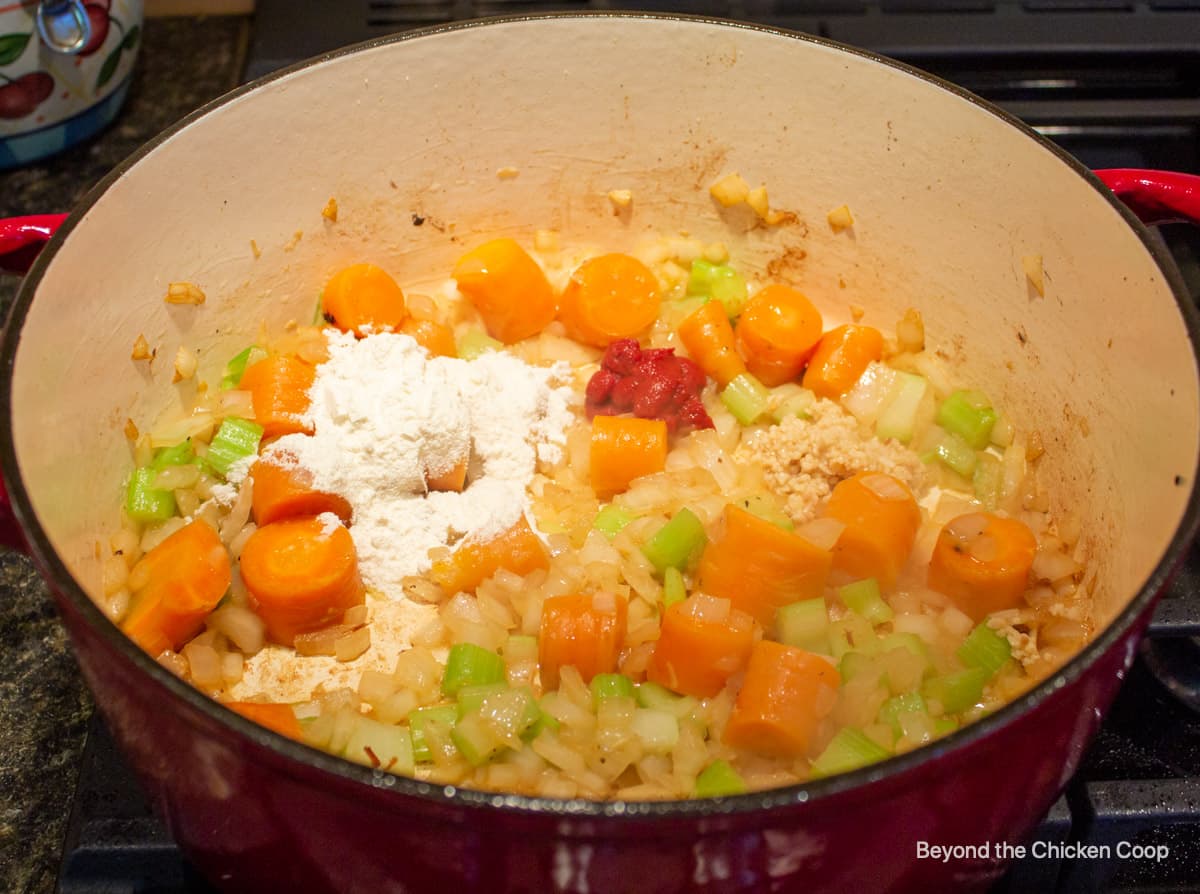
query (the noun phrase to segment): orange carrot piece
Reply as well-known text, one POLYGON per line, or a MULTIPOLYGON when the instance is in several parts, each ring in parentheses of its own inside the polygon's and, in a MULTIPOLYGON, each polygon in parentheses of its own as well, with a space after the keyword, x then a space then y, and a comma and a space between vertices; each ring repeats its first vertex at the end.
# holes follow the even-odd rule
POLYGON ((239 560, 242 577, 271 640, 290 646, 298 634, 314 631, 338 622, 349 607, 364 603, 365 592, 358 570, 356 551, 349 532, 341 525, 329 527, 315 517, 279 521, 257 528, 246 541, 239 560))
POLYGON ((962 611, 980 622, 990 613, 1019 606, 1028 584, 1029 573, 1037 550, 1036 538, 1027 526, 1018 520, 982 512, 959 516, 947 523, 938 536, 930 562, 928 578, 929 586, 950 597, 962 611))
POLYGON ((401 332, 410 336, 429 352, 431 356, 457 357, 457 349, 453 332, 447 327, 432 320, 420 320, 410 317, 400 327, 401 332))
POLYGON ((636 336, 650 325, 658 316, 660 301, 658 282, 653 273, 642 263, 629 255, 616 253, 598 256, 587 260, 574 271, 561 297, 559 316, 568 334, 575 340, 599 347, 606 347, 613 341, 636 336))
POLYGON ((366 262, 344 268, 336 273, 327 284, 322 295, 322 309, 327 319, 343 331, 359 333, 361 327, 397 329, 405 322, 409 315, 402 290, 392 277, 380 267, 366 262))
POLYGON ((452 467, 433 475, 427 468, 425 475, 426 485, 429 491, 462 492, 465 485, 468 466, 468 457, 464 456, 461 460, 452 467))
POLYGON ((720 301, 708 301, 686 318, 678 327, 678 334, 692 360, 696 362, 706 374, 723 387, 746 370, 745 364, 738 352, 733 328, 720 301))
POLYGON ((837 669, 824 657, 768 640, 760 640, 752 649, 742 685, 721 739, 728 745, 776 757, 793 758, 805 755, 820 722, 833 708, 840 679, 837 669))
POLYGON ((869 471, 859 473, 838 483, 832 491, 825 513, 846 525, 833 549, 833 567, 854 579, 875 578, 885 590, 893 586, 911 551, 917 531, 921 523, 921 512, 911 492, 904 483, 887 474, 869 471))
POLYGON ((754 622, 749 614, 731 609, 724 620, 708 619, 701 610, 701 600, 713 600, 705 594, 698 594, 668 607, 662 616, 661 631, 647 668, 647 678, 677 692, 704 698, 715 696, 725 685, 730 676, 742 670, 748 660, 754 640, 754 622))
POLYGON ((314 383, 316 372, 315 367, 293 355, 278 354, 269 356, 247 367, 238 388, 251 392, 256 423, 263 426, 265 439, 298 432, 311 433, 311 427, 302 420, 310 407, 309 391, 314 383))
POLYGON ((541 682, 544 692, 558 689, 560 668, 574 666, 587 683, 597 674, 615 672, 627 622, 627 603, 624 597, 607 594, 584 595, 573 594, 549 597, 543 603, 539 633, 539 662, 541 682))
POLYGON ((459 259, 452 273, 460 291, 465 294, 482 316, 489 335, 510 344, 536 334, 553 320, 557 310, 553 290, 537 262, 512 239, 502 238, 487 242, 468 252, 459 259))
POLYGON ((488 541, 467 540, 458 546, 448 559, 434 562, 429 575, 449 595, 461 592, 473 593, 479 584, 502 568, 520 576, 549 567, 549 552, 523 516, 502 535, 488 541))
POLYGON ((262 726, 294 740, 303 741, 303 731, 292 707, 288 704, 244 702, 225 702, 223 706, 262 726))
POLYGON ((814 392, 817 396, 835 399, 850 389, 861 376, 870 362, 879 360, 882 355, 883 337, 879 330, 868 326, 846 324, 826 332, 821 338, 808 362, 802 381, 803 386, 814 392))
POLYGON ((668 448, 668 428, 663 420, 599 415, 593 418, 589 455, 591 484, 599 499, 606 499, 627 489, 635 478, 664 470, 668 448))
POLYGON ((148 552, 130 572, 130 583, 133 599, 130 610, 121 625, 122 630, 144 650, 155 657, 167 649, 176 650, 201 631, 204 619, 217 605, 231 584, 231 567, 228 551, 214 530, 203 521, 196 520, 172 534, 148 552))
POLYGON ((767 286, 750 298, 738 319, 735 333, 737 345, 745 361, 748 371, 769 388, 795 379, 799 375, 821 336, 822 319, 819 311, 801 292, 786 286, 774 284, 767 286))
POLYGON ((312 487, 312 473, 298 465, 285 466, 260 459, 250 469, 249 474, 253 482, 252 495, 252 514, 256 525, 262 526, 288 518, 319 515, 325 512, 332 512, 346 524, 350 523, 353 511, 349 503, 340 495, 316 490, 312 487))
POLYGON ((830 552, 819 548, 798 535, 730 503, 725 507, 723 530, 710 540, 702 553, 698 569, 698 590, 713 596, 730 599, 734 608, 747 613, 764 626, 771 623, 779 607, 793 602, 822 596, 832 559, 830 552))

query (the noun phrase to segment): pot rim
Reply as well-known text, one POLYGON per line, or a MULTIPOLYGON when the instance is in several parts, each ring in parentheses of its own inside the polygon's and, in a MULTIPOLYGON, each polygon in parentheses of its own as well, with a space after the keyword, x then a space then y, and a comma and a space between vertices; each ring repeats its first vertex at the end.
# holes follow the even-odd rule
POLYGON ((641 819, 725 816, 800 805, 902 776, 923 764, 969 747, 1052 698, 1056 692, 1076 682, 1140 620, 1172 577, 1200 525, 1200 454, 1192 471, 1189 499, 1183 517, 1151 574, 1114 620, 1055 674, 994 713, 924 747, 851 772, 796 785, 719 798, 667 801, 600 801, 547 798, 488 792, 434 784, 370 769, 287 738, 241 717, 175 676, 140 649, 111 623, 72 576, 39 524, 19 472, 11 431, 13 370, 22 327, 42 277, 73 228, 110 186, 161 144, 216 109, 278 79, 337 58, 394 43, 486 26, 571 18, 675 21, 753 31, 845 52, 916 77, 974 104, 1038 142, 1099 191, 1134 231, 1160 269, 1181 313, 1194 352, 1200 364, 1200 316, 1168 250, 1086 166, 1011 114, 956 85, 907 64, 828 39, 774 27, 704 16, 651 12, 581 11, 475 19, 411 30, 364 41, 304 60, 239 86, 195 110, 141 146, 87 192, 43 250, 21 284, 0 343, 0 413, 8 422, 0 439, 0 466, 14 510, 33 556, 51 589, 74 607, 105 644, 153 682, 203 716, 207 722, 228 728, 267 751, 286 768, 297 762, 348 782, 446 806, 481 809, 501 808, 525 814, 558 817, 641 819))

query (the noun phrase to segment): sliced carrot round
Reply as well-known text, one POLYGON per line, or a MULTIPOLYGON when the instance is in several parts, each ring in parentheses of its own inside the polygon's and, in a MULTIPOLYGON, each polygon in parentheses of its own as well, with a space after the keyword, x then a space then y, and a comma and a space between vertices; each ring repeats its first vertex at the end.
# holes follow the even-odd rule
POLYGON ((239 384, 240 389, 250 392, 256 422, 264 428, 263 439, 301 432, 311 433, 311 427, 305 420, 311 404, 309 393, 315 380, 316 372, 315 367, 296 356, 288 354, 275 354, 267 357, 247 367, 239 384))
POLYGON ((608 594, 571 594, 547 598, 543 603, 539 633, 539 663, 541 683, 547 692, 558 688, 560 668, 568 666, 576 667, 585 682, 589 682, 596 674, 616 672, 621 645, 626 633, 627 606, 625 598, 608 594))
POLYGON ((718 694, 731 676, 743 669, 749 657, 754 640, 755 624, 750 615, 731 608, 723 619, 710 617, 700 607, 701 601, 722 602, 704 594, 697 594, 667 608, 663 614, 660 635, 647 668, 647 678, 679 693, 708 698, 718 694))
POLYGON ((224 706, 260 725, 297 741, 303 741, 303 731, 293 709, 290 705, 278 703, 236 702, 225 702, 224 706))
POLYGON ((835 399, 850 389, 859 379, 871 361, 878 361, 882 355, 883 337, 879 330, 868 326, 846 324, 826 332, 821 338, 806 367, 802 384, 819 396, 835 399))
POLYGON ((284 519, 305 516, 316 516, 328 511, 336 515, 348 525, 353 515, 351 504, 339 495, 316 490, 312 487, 312 475, 306 468, 293 464, 282 464, 260 459, 251 467, 249 474, 252 480, 252 514, 256 524, 262 526, 284 519))
POLYGON ((592 422, 589 458, 590 480, 597 497, 606 499, 627 489, 635 478, 664 470, 668 450, 668 428, 663 420, 616 416, 595 416, 592 422))
POLYGON ((380 267, 366 262, 344 268, 334 275, 327 284, 322 295, 322 309, 327 318, 342 331, 358 332, 363 327, 397 329, 409 316, 402 290, 392 277, 380 267))
POLYGON ((874 577, 886 590, 894 584, 910 553, 921 521, 920 508, 908 487, 897 478, 880 472, 868 471, 859 473, 840 482, 834 487, 826 508, 826 515, 846 525, 833 548, 833 567, 855 580, 874 577))
POLYGON ((983 512, 960 515, 946 524, 938 536, 930 562, 928 578, 929 586, 951 598, 962 611, 978 621, 991 613, 1019 606, 1028 584, 1028 578, 1037 550, 1037 541, 1030 529, 1018 520, 983 512))
POLYGON ((705 373, 723 387, 747 369, 737 350, 734 332, 721 301, 708 301, 687 317, 678 327, 678 334, 690 356, 705 373))
POLYGON ((614 341, 635 336, 650 326, 658 316, 660 301, 659 287, 654 274, 641 262, 629 255, 614 253, 588 259, 574 271, 561 297, 560 318, 568 334, 576 340, 599 347, 606 347, 614 341))
POLYGON ((790 287, 775 284, 767 286, 751 297, 738 319, 735 331, 738 347, 745 360, 747 369, 766 386, 771 387, 796 379, 822 334, 822 319, 819 311, 802 293, 790 287))
POLYGON ((459 544, 449 558, 434 562, 430 572, 431 577, 449 596, 461 591, 473 593, 480 583, 502 569, 521 576, 549 567, 549 554, 545 546, 522 515, 515 524, 500 535, 489 540, 466 539, 459 544))
POLYGON ((319 629, 339 621, 347 609, 364 601, 364 588, 358 571, 356 551, 349 532, 339 524, 328 524, 318 517, 278 521, 259 528, 246 540, 240 559, 242 577, 271 639, 290 646, 298 634, 319 629))
POLYGON ((540 266, 514 239, 502 238, 487 242, 468 252, 459 259, 452 273, 460 291, 468 298, 479 312, 490 335, 508 344, 522 340, 538 333, 554 319, 557 308, 553 290, 540 266))
POLYGON ((433 356, 457 357, 457 348, 453 332, 447 327, 434 321, 428 320, 420 320, 410 317, 400 327, 401 332, 410 336, 433 356))

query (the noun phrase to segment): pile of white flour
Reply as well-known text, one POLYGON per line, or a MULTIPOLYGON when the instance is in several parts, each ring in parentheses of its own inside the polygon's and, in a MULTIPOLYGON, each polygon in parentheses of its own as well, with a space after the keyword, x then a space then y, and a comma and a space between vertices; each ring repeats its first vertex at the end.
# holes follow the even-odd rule
POLYGON ((307 418, 315 434, 284 436, 263 451, 263 458, 281 465, 298 464, 313 473, 313 488, 342 495, 353 508, 351 532, 365 585, 393 599, 402 599, 400 579, 429 570, 428 550, 467 538, 488 540, 514 524, 528 508, 527 489, 539 461, 558 462, 571 416, 570 366, 534 367, 505 352, 486 353, 472 361, 430 356, 408 335, 380 332, 359 339, 350 334, 329 333, 329 359, 318 367, 307 418), (426 492, 426 478, 452 470, 465 457, 469 457, 467 486, 463 492, 426 492))

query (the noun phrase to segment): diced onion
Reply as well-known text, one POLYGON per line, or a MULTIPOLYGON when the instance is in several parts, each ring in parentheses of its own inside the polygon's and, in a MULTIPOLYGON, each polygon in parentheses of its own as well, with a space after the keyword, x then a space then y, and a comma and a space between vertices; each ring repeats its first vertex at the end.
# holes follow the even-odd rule
POLYGON ((211 434, 215 424, 212 413, 202 412, 193 415, 174 419, 155 426, 149 433, 149 446, 155 449, 173 446, 189 438, 207 441, 211 434))
POLYGON ((202 687, 212 687, 219 686, 223 681, 221 662, 220 656, 212 646, 194 641, 185 646, 182 653, 188 664, 190 675, 195 684, 202 687))
POLYGON ((890 394, 896 381, 896 371, 881 363, 872 361, 855 384, 844 396, 842 401, 845 409, 865 424, 873 424, 890 394))
MULTIPOLYGON (((182 517, 173 517, 155 526, 148 528, 143 534, 140 545, 143 552, 148 552, 172 534, 183 528, 187 522, 182 517)), ((131 585, 136 589, 141 587, 134 586, 131 581, 131 585)))
POLYGON ((862 484, 883 500, 892 501, 902 501, 910 499, 911 494, 899 481, 889 475, 878 473, 864 476, 861 480, 862 484))
POLYGON ((729 599, 719 598, 702 593, 696 593, 687 600, 686 604, 689 614, 698 620, 714 623, 722 623, 728 618, 731 610, 731 603, 729 599))
POLYGON ((1043 549, 1037 552, 1033 560, 1032 573, 1036 579, 1055 583, 1071 577, 1081 570, 1081 566, 1067 553, 1059 551, 1050 551, 1043 549))
POLYGON ((192 463, 187 463, 181 465, 169 466, 159 471, 155 477, 152 485, 155 489, 172 490, 187 488, 192 488, 198 482, 201 472, 200 466, 192 463))
POLYGON ((243 653, 248 655, 256 653, 262 649, 265 643, 265 625, 259 616, 247 608, 227 603, 214 611, 207 620, 207 625, 223 634, 243 653))
POLYGON ((831 551, 845 529, 845 524, 837 519, 826 517, 821 517, 808 522, 796 528, 794 532, 816 547, 831 551))

